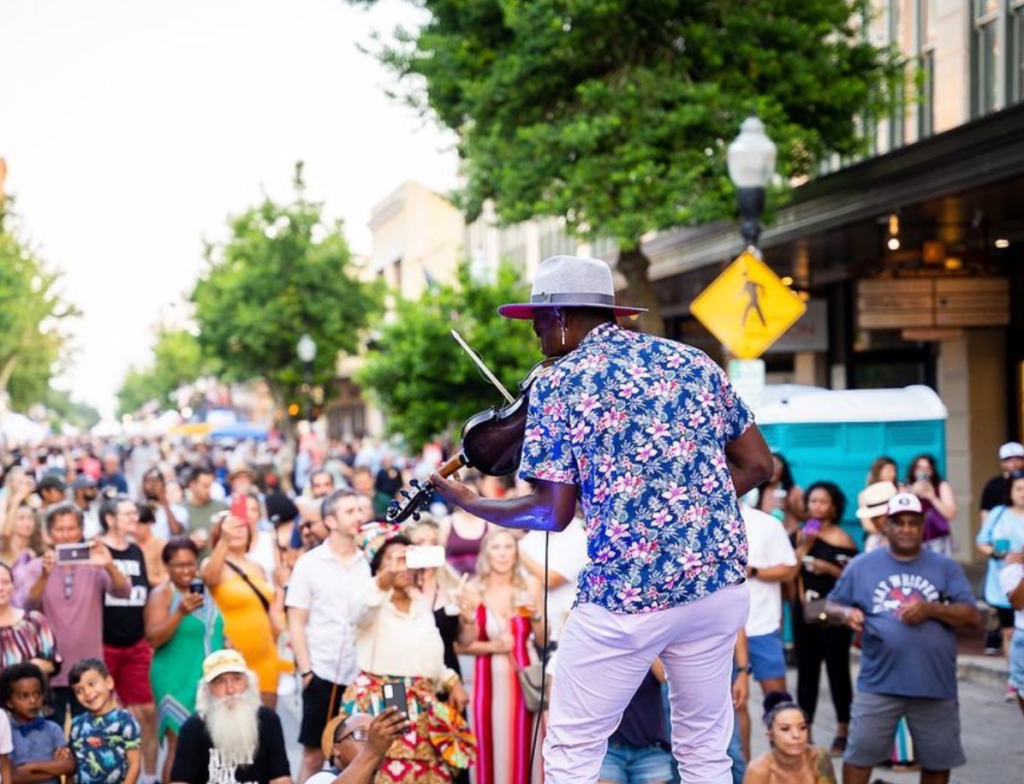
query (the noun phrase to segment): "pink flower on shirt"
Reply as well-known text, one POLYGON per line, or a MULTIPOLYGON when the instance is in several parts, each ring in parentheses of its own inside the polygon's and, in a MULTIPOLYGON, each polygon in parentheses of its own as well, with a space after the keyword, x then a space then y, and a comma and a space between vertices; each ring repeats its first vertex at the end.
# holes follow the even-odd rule
POLYGON ((651 426, 647 428, 645 432, 651 435, 655 439, 663 438, 670 435, 670 429, 667 424, 660 422, 654 422, 651 426))
POLYGON ((644 445, 636 454, 636 459, 641 462, 647 462, 653 457, 657 455, 657 450, 650 445, 644 445))
POLYGON ((686 489, 673 482, 666 491, 662 494, 662 498, 667 500, 671 505, 688 498, 688 493, 686 489))

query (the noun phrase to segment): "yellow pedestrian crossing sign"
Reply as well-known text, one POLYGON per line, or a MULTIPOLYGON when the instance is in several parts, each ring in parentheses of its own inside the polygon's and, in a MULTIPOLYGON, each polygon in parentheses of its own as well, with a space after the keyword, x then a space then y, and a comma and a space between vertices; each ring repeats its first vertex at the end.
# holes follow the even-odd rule
POLYGON ((741 359, 754 359, 760 356, 805 313, 806 305, 772 270, 751 252, 745 251, 691 303, 690 311, 729 351, 735 357, 741 359))

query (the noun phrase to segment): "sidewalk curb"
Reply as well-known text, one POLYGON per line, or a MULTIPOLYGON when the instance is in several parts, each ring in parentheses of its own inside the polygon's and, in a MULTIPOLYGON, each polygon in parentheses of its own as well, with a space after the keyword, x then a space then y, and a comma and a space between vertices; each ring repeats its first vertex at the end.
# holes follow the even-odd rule
MULTIPOLYGON (((960 654, 957 659, 957 680, 969 682, 984 686, 997 686, 1005 689, 1009 674, 1008 664, 1002 657, 989 657, 960 654)), ((861 651, 854 647, 851 651, 851 662, 859 663, 861 651)))

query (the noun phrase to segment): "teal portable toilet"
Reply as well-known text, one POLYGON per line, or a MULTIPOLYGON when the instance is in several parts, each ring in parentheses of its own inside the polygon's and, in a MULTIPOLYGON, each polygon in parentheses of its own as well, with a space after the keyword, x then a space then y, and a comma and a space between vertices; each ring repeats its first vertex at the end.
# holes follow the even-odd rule
POLYGON ((846 495, 847 505, 843 522, 860 543, 863 532, 855 515, 858 495, 865 485, 869 469, 875 459, 884 455, 896 460, 899 480, 904 479, 910 463, 918 454, 927 453, 935 457, 941 473, 945 477, 945 425, 947 410, 938 395, 929 387, 917 385, 901 389, 827 390, 811 387, 766 387, 765 403, 756 408, 756 418, 772 450, 781 453, 789 463, 795 482, 805 489, 816 480, 834 481, 846 495))

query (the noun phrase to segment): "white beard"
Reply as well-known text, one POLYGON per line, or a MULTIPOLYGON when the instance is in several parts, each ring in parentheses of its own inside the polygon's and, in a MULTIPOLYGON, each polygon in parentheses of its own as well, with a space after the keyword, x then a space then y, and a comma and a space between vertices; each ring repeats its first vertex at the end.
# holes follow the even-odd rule
POLYGON ((201 685, 197 698, 197 710, 203 717, 214 748, 225 765, 232 766, 248 765, 253 763, 259 742, 258 709, 261 703, 258 690, 251 685, 254 681, 250 678, 250 687, 242 694, 220 698, 213 697, 205 684, 201 685))

